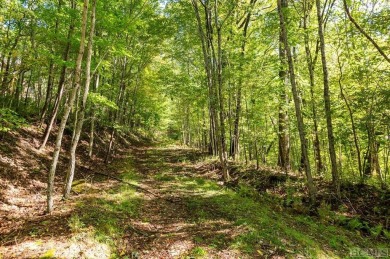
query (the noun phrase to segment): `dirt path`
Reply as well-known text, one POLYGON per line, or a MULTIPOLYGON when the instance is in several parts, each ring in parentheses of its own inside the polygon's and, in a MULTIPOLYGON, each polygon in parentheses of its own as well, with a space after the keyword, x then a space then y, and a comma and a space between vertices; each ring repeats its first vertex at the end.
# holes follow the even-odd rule
MULTIPOLYGON (((202 155, 191 150, 172 148, 143 148, 134 150, 134 166, 141 177, 139 184, 157 195, 153 195, 145 192, 141 195, 143 200, 138 219, 132 219, 133 232, 126 237, 127 251, 142 258, 169 258, 207 256, 207 258, 241 258, 245 257, 236 250, 229 248, 229 240, 239 233, 241 229, 219 215, 208 221, 199 218, 196 211, 191 208, 191 202, 208 194, 196 189, 196 181, 200 181, 196 174, 201 172, 196 170, 195 163, 202 155)), ((205 207, 201 210, 210 210, 214 209, 205 207)))
MULTIPOLYGON (((113 258, 160 258, 184 258, 188 257, 227 258, 245 257, 236 250, 229 248, 229 240, 239 233, 240 228, 211 210, 214 209, 206 203, 195 209, 193 201, 204 200, 208 190, 197 189, 198 186, 204 184, 197 175, 205 172, 196 167, 196 162, 202 155, 194 150, 177 148, 139 147, 125 152, 112 164, 108 166, 98 164, 89 171, 79 172, 73 186, 73 194, 70 200, 61 203, 61 177, 57 179, 56 209, 52 215, 44 215, 45 189, 34 190, 39 201, 30 206, 28 211, 22 204, 29 204, 29 195, 20 196, 20 204, 12 210, 4 211, 4 217, 0 224, 0 258, 113 258), (137 188, 103 175, 93 175, 93 171, 107 174, 142 187, 137 188), (208 211, 207 218, 200 215, 203 211, 208 211)), ((45 186, 43 180, 40 185, 45 186)), ((216 184, 213 188, 220 188, 216 184)))
MULTIPOLYGON (((112 164, 108 165, 99 164, 91 165, 92 170, 80 171, 78 177, 73 186, 74 193, 71 199, 65 202, 59 202, 61 192, 57 192, 57 206, 53 215, 42 215, 45 198, 45 188, 38 189, 36 194, 38 201, 35 205, 27 208, 19 206, 29 202, 29 196, 13 195, 20 198, 20 204, 7 211, 8 207, 2 206, 5 217, 0 217, 0 259, 11 258, 184 258, 344 258, 351 254, 351 249, 387 247, 384 242, 358 235, 355 232, 329 222, 328 214, 320 218, 310 217, 290 211, 281 205, 282 200, 244 185, 234 190, 222 186, 217 169, 212 167, 216 164, 195 150, 172 147, 133 147, 129 150, 123 150, 112 164)), ((60 191, 61 181, 59 177, 57 184, 60 191)))

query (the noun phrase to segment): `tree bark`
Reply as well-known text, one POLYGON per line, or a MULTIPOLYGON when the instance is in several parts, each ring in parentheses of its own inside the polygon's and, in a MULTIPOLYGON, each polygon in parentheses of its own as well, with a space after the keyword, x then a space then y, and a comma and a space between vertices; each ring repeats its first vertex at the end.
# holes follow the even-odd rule
POLYGON ((386 61, 390 63, 390 58, 386 55, 382 49, 373 39, 356 21, 352 16, 349 10, 346 0, 343 0, 343 3, 344 9, 349 19, 359 31, 362 34, 366 37, 377 50, 384 58, 386 61))
POLYGON ((322 20, 320 0, 316 0, 317 13, 318 27, 318 31, 320 42, 321 59, 322 63, 323 73, 324 95, 325 111, 327 125, 328 141, 329 149, 331 164, 332 180, 334 189, 338 198, 340 198, 340 187, 339 172, 338 172, 336 155, 334 139, 332 119, 331 110, 331 100, 329 86, 329 79, 325 48, 325 40, 323 30, 323 24, 322 20))
POLYGON ((218 21, 218 2, 219 1, 215 0, 214 5, 214 18, 215 26, 217 30, 217 54, 216 52, 217 57, 216 61, 217 67, 217 83, 219 104, 219 108, 220 136, 220 161, 222 166, 222 170, 223 176, 225 182, 230 181, 230 177, 227 166, 227 161, 226 138, 225 130, 224 101, 224 96, 222 74, 223 69, 222 64, 222 37, 221 32, 222 28, 218 21))
POLYGON ((68 168, 66 181, 64 191, 64 199, 68 198, 70 194, 74 176, 75 172, 76 160, 76 152, 81 133, 83 126, 86 108, 90 85, 91 79, 91 64, 93 48, 93 41, 95 29, 95 25, 96 15, 95 17, 96 9, 96 0, 92 0, 92 7, 90 28, 90 32, 87 50, 86 73, 86 80, 82 97, 82 101, 80 106, 79 115, 75 122, 75 126, 74 130, 75 132, 74 137, 71 144, 70 153, 70 159, 68 168))
POLYGON ((213 6, 210 6, 210 2, 205 3, 201 2, 204 8, 205 21, 204 24, 205 30, 204 30, 198 7, 198 0, 192 0, 192 2, 198 26, 198 31, 201 42, 204 60, 204 65, 209 93, 210 134, 210 140, 215 139, 215 143, 210 142, 210 147, 219 148, 218 149, 218 154, 222 170, 224 181, 229 181, 229 175, 227 167, 227 158, 225 132, 224 103, 223 92, 222 69, 221 26, 218 20, 218 5, 217 1, 213 1, 213 6), (216 32, 216 47, 214 46, 215 42, 215 30, 216 32))
POLYGON ((345 103, 348 110, 349 115, 351 122, 352 130, 354 139, 354 143, 356 150, 356 155, 358 163, 358 165, 360 180, 363 181, 363 172, 361 158, 361 154, 359 142, 354 118, 353 113, 347 98, 345 95, 344 90, 342 85, 342 81, 343 75, 342 66, 340 61, 340 57, 338 55, 338 62, 340 74, 339 83, 340 90, 341 96, 345 103))
MULTIPOLYGON (((90 135, 88 153, 89 157, 92 158, 93 154, 94 138, 95 130, 95 126, 96 114, 94 108, 95 107, 92 107, 91 116, 90 135)), ((100 79, 100 75, 98 74, 96 74, 95 83, 95 88, 94 90, 96 93, 99 87, 100 79)))
POLYGON ((307 25, 308 18, 311 8, 312 10, 312 4, 308 1, 304 1, 304 15, 303 19, 304 39, 306 57, 306 61, 309 74, 310 92, 310 98, 312 114, 313 118, 314 134, 313 143, 314 149, 314 153, 316 164, 317 174, 320 174, 324 169, 321 154, 321 150, 319 138, 318 127, 318 120, 317 111, 315 103, 314 93, 315 81, 315 74, 314 76, 315 69, 315 65, 319 48, 316 48, 315 58, 313 59, 310 49, 309 42, 309 31, 307 25))
POLYGON ((283 6, 286 6, 282 2, 286 0, 277 0, 278 6, 278 10, 280 22, 282 39, 286 53, 289 68, 290 80, 293 96, 296 115, 301 145, 301 151, 304 161, 304 167, 307 179, 307 184, 309 192, 309 196, 310 200, 312 206, 315 206, 316 196, 316 188, 315 188, 311 173, 310 164, 308 156, 306 135, 304 122, 302 117, 301 104, 298 93, 296 82, 294 66, 293 60, 290 47, 288 43, 288 38, 285 20, 283 6))
MULTIPOLYGON (((288 122, 289 122, 287 109, 288 103, 288 99, 286 85, 288 84, 288 80, 286 58, 286 50, 284 47, 284 36, 281 29, 280 29, 279 34, 279 57, 280 63, 279 78, 281 83, 280 96, 279 100, 280 102, 279 106, 278 123, 278 166, 282 168, 287 174, 290 169, 290 148, 289 129, 288 122)), ((282 8, 286 8, 288 5, 287 0, 281 0, 282 8)), ((282 21, 280 21, 280 27, 282 27, 282 21)))
MULTIPOLYGON (((240 75, 238 83, 237 88, 236 107, 235 112, 234 127, 231 144, 231 155, 234 161, 238 153, 239 155, 239 126, 241 114, 242 85, 243 79, 242 80, 243 75, 240 75)), ((241 45, 241 58, 239 66, 239 71, 242 71, 246 48, 247 36, 248 29, 250 22, 252 12, 253 11, 249 10, 243 23, 243 27, 242 36, 243 37, 241 45)), ((252 6, 256 4, 257 0, 251 0, 250 5, 252 6)))
POLYGON ((55 175, 62 143, 63 134, 71 111, 75 101, 78 90, 80 86, 81 76, 81 71, 82 61, 85 49, 85 43, 87 23, 88 9, 89 0, 84 0, 84 4, 82 14, 81 35, 80 42, 80 46, 76 62, 75 76, 74 80, 74 84, 67 102, 65 105, 64 113, 61 122, 59 130, 57 136, 51 165, 48 178, 47 199, 47 212, 51 213, 53 209, 53 195, 55 175))
MULTIPOLYGON (((67 68, 65 64, 64 64, 61 69, 60 78, 58 84, 58 90, 57 92, 53 110, 50 120, 45 129, 45 130, 42 143, 38 150, 42 151, 45 147, 46 145, 56 119, 63 96, 65 84, 66 74, 67 68)), ((74 29, 75 25, 74 24, 74 19, 72 19, 69 28, 67 38, 67 42, 63 55, 63 59, 66 63, 69 59, 69 57, 71 45, 71 39, 74 29)), ((77 8, 73 0, 71 2, 72 9, 73 9, 77 8)))

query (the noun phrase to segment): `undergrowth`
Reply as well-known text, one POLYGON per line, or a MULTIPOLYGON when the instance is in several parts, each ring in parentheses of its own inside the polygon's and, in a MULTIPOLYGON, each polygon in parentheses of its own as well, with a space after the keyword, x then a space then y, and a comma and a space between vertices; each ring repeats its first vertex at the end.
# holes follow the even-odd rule
MULTIPOLYGON (((281 206, 276 198, 266 194, 261 195, 249 186, 242 185, 235 191, 220 186, 216 183, 208 180, 185 177, 179 178, 181 184, 179 188, 196 191, 200 194, 189 197, 187 201, 188 209, 193 212, 193 221, 198 224, 204 224, 217 220, 229 220, 237 227, 243 227, 245 231, 231 240, 229 247, 254 255, 273 254, 289 255, 292 259, 299 255, 309 258, 324 258, 347 257, 357 246, 361 249, 387 247, 373 238, 363 237, 359 232, 355 231, 358 226, 352 224, 359 224, 351 222, 351 229, 346 229, 327 220, 321 220, 321 217, 313 217, 289 213, 281 206)), ((209 242, 198 237, 197 242, 204 245, 209 242)), ((322 207, 323 213, 331 211, 326 207, 322 207)), ((325 219, 329 215, 322 215, 325 219)), ((216 245, 212 243, 208 246, 216 245)))
MULTIPOLYGON (((68 225, 74 235, 75 240, 79 237, 84 238, 86 233, 97 242, 111 246, 111 258, 116 258, 119 253, 120 247, 120 240, 129 228, 129 219, 137 217, 141 203, 141 199, 132 186, 122 184, 106 192, 102 190, 99 194, 93 193, 91 197, 79 201, 76 211, 68 221, 68 225), (83 235, 76 235, 83 232, 83 235)), ((122 169, 122 179, 128 182, 136 183, 139 177, 132 171, 131 164, 127 163, 121 163, 125 166, 125 170, 122 169)))

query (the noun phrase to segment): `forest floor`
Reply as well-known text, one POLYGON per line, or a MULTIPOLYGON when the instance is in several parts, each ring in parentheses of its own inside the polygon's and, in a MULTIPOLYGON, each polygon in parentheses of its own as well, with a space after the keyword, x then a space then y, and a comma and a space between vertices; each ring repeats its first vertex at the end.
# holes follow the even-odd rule
POLYGON ((37 153, 33 141, 23 141, 23 134, 15 144, 7 147, 9 155, 21 152, 19 157, 12 159, 5 155, 1 155, 0 204, 0 258, 340 258, 363 254, 389 255, 389 248, 383 238, 363 234, 355 228, 346 228, 334 222, 334 213, 326 208, 320 208, 320 216, 312 216, 285 208, 283 200, 267 192, 261 192, 246 185, 223 186, 215 161, 198 151, 174 146, 135 146, 119 152, 116 159, 107 166, 97 160, 92 164, 82 161, 83 166, 78 168, 77 178, 74 183, 72 199, 60 202, 64 160, 60 168, 57 183, 56 207, 53 215, 45 215, 45 169, 50 161, 48 154, 37 153), (10 173, 10 164, 19 167, 20 172, 14 172, 10 173))

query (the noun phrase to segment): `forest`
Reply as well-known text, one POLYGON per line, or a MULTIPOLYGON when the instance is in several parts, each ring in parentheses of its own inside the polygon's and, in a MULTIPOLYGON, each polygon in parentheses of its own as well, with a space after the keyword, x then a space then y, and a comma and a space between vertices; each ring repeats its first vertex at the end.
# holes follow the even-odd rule
POLYGON ((103 0, 0 0, 0 258, 377 258, 390 256, 390 3, 386 0, 103 0))

